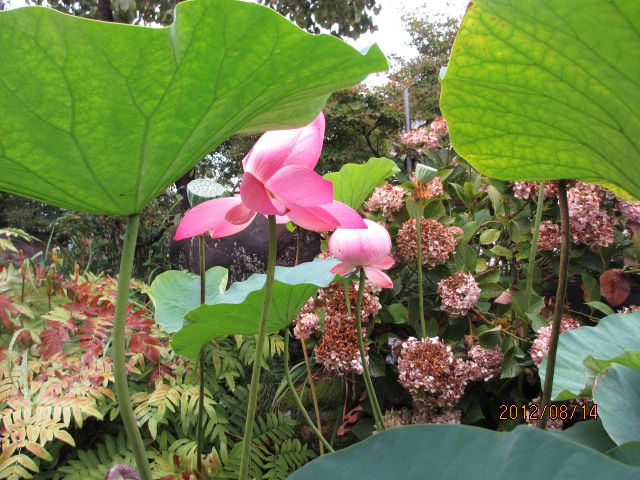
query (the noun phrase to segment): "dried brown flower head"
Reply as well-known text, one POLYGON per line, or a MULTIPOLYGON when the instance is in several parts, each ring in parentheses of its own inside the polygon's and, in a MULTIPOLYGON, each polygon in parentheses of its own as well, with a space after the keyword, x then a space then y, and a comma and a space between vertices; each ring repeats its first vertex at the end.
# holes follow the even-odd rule
POLYGON ((364 206, 365 211, 374 212, 379 212, 388 220, 393 220, 393 213, 399 211, 402 207, 404 203, 404 197, 406 193, 403 187, 386 184, 375 189, 373 193, 367 201, 364 206))
POLYGON ((441 298, 441 309, 449 314, 453 316, 460 316, 464 315, 471 309, 475 307, 480 297, 481 290, 473 275, 465 272, 458 272, 447 278, 441 280, 438 284, 438 293, 441 298))
MULTIPOLYGON (((327 370, 338 375, 345 375, 351 372, 361 374, 363 370, 358 345, 357 330, 354 317, 348 315, 347 310, 344 287, 335 283, 328 287, 320 290, 317 302, 325 307, 325 317, 323 333, 320 341, 315 348, 315 357, 318 362, 324 365, 327 370)), ((370 291, 365 290, 361 308, 361 319, 364 324, 374 317, 381 307, 378 297, 370 291)), ((352 313, 355 308, 357 296, 357 291, 351 284, 349 290, 352 313)), ((366 336, 366 329, 363 328, 362 333, 366 336)), ((365 343, 365 352, 369 349, 365 343)))
POLYGON ((391 409, 386 411, 383 417, 383 423, 386 428, 391 428, 411 424, 412 417, 413 413, 410 409, 403 408, 398 410, 391 409))
MULTIPOLYGON (((445 263, 455 251, 456 241, 449 228, 434 219, 421 218, 422 258, 422 263, 427 266, 432 267, 445 263)), ((406 263, 414 263, 417 259, 417 247, 416 222, 415 218, 411 218, 402 225, 397 235, 398 251, 400 258, 406 263)))
MULTIPOLYGON (((329 371, 338 375, 345 375, 351 373, 362 374, 363 368, 359 352, 357 330, 354 317, 350 317, 346 315, 339 314, 325 317, 323 333, 320 341, 315 348, 315 357, 317 362, 323 365, 329 371)), ((367 333, 364 327, 362 330, 363 337, 367 333)), ((365 344, 365 352, 368 351, 368 345, 365 344)))
POLYGON ((498 345, 491 349, 486 349, 479 345, 473 345, 468 352, 468 360, 466 364, 467 374, 469 381, 488 381, 496 377, 500 372, 503 356, 502 348, 498 345))
POLYGON ((449 346, 444 344, 438 337, 426 338, 421 340, 411 337, 403 343, 398 363, 399 377, 398 382, 407 389, 414 397, 418 394, 423 395, 422 399, 431 405, 439 407, 454 407, 463 395, 467 380, 463 361, 458 358, 454 357, 449 346))
POLYGON ((444 192, 444 187, 442 182, 440 178, 436 176, 431 180, 427 182, 422 182, 418 180, 414 177, 411 180, 413 184, 414 188, 413 194, 412 194, 415 199, 429 199, 443 196, 444 192))

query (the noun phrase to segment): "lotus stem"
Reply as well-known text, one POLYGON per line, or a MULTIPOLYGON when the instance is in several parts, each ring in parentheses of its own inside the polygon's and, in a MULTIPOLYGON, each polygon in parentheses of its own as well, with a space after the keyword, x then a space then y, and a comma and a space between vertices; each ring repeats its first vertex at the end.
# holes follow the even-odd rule
POLYGON ((333 428, 331 437, 329 442, 332 447, 335 442, 337 436, 337 432, 340 425, 344 417, 343 413, 344 411, 344 404, 347 399, 346 386, 345 380, 343 378, 342 382, 342 386, 345 387, 341 389, 341 395, 339 399, 335 422, 333 428))
POLYGON ((112 344, 113 344, 113 362, 116 396, 122 420, 124 424, 126 434, 133 450, 137 466, 143 480, 152 480, 152 475, 150 469, 146 451, 131 403, 127 379, 125 352, 125 339, 126 315, 129 303, 129 290, 134 258, 140 217, 138 213, 128 217, 126 226, 119 271, 112 344))
MULTIPOLYGON (((322 431, 322 427, 321 422, 319 406, 315 389, 315 384, 312 376, 312 372, 308 354, 306 346, 306 339, 301 338, 301 344, 306 368, 309 381, 311 394, 314 407, 314 411, 316 418, 317 427, 320 432, 322 431)), ((324 447, 321 442, 319 446, 320 455, 324 455, 324 447)))
POLYGON ((421 338, 427 338, 427 333, 424 308, 424 297, 423 276, 422 253, 421 222, 423 214, 423 207, 420 201, 417 203, 416 224, 416 228, 417 260, 418 293, 419 313, 421 331, 421 338))
MULTIPOLYGON (((365 285, 365 272, 363 268, 360 268, 359 285, 356 306, 355 317, 358 340, 358 344, 363 370, 363 376, 368 396, 369 397, 377 430, 380 432, 385 429, 382 415, 370 374, 364 346, 364 341, 362 331, 361 311, 365 285)), ((347 297, 347 304, 350 304, 348 289, 345 289, 347 297)))
MULTIPOLYGON (((197 440, 197 470, 202 480, 204 480, 204 475, 202 461, 202 456, 204 449, 204 411, 205 369, 206 346, 200 351, 199 362, 199 387, 198 410, 198 414, 196 430, 197 440)), ((205 304, 206 298, 206 269, 205 246, 205 241, 204 236, 198 236, 199 246, 199 265, 200 287, 200 305, 205 304)))
POLYGON ((537 204, 531 248, 529 256, 529 267, 527 273, 526 286, 527 304, 527 311, 530 307, 531 303, 531 297, 533 289, 533 280, 539 237, 539 232, 544 206, 544 181, 539 183, 539 191, 537 200, 537 204))
POLYGON ((315 425, 303 404, 296 390, 291 377, 289 365, 289 351, 290 333, 288 328, 285 328, 285 335, 284 358, 284 367, 285 377, 291 393, 300 411, 308 425, 319 440, 320 448, 326 447, 329 452, 333 452, 334 450, 324 437, 320 428, 315 425))
POLYGON ((253 434, 253 428, 257 407, 257 398, 260 387, 259 383, 262 363, 262 358, 264 345, 267 334, 267 328, 269 312, 272 296, 273 286, 275 275, 275 268, 277 248, 276 227, 276 219, 274 215, 268 215, 269 233, 269 237, 268 256, 263 307, 257 337, 257 341, 250 385, 249 396, 242 446, 240 470, 239 475, 239 480, 247 480, 249 475, 251 455, 251 446, 253 434))
MULTIPOLYGON (((556 359, 558 341, 567 285, 570 247, 570 231, 566 181, 562 179, 559 183, 558 196, 560 210, 561 224, 561 241, 559 274, 554 313, 546 368, 545 379, 541 401, 541 405, 549 404, 551 397, 556 359)), ((545 430, 548 422, 548 408, 539 423, 539 428, 545 430)))

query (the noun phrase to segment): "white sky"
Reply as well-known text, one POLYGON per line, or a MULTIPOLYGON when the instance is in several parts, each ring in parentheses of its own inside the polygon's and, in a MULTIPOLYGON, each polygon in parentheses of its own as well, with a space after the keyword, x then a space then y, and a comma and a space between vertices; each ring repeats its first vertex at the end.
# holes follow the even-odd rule
POLYGON ((410 37, 404 30, 402 20, 403 13, 408 12, 425 13, 434 19, 440 17, 445 18, 449 17, 462 18, 469 0, 377 0, 381 6, 380 14, 375 18, 375 22, 378 27, 377 31, 363 35, 355 41, 347 41, 359 49, 365 48, 372 43, 377 43, 385 54, 389 55, 393 54, 405 58, 411 58, 417 54, 416 50, 409 45, 410 37))

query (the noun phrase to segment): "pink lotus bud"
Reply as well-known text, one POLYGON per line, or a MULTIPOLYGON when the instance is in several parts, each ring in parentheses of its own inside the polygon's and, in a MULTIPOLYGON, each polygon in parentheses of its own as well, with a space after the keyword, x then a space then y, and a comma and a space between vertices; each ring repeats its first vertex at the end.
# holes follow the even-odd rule
POLYGON ((366 229, 347 229, 339 228, 334 232, 329 241, 329 250, 334 257, 342 262, 332 269, 332 273, 346 275, 361 267, 365 270, 366 275, 370 282, 381 288, 393 288, 393 284, 390 278, 382 271, 391 268, 394 264, 394 260, 389 255, 392 245, 390 236, 386 229, 380 225, 370 220, 363 220, 367 227, 366 229))

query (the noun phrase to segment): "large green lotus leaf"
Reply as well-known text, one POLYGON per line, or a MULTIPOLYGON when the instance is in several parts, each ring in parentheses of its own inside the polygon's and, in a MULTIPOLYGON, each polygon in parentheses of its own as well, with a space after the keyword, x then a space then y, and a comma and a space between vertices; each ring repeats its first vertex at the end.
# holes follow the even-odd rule
POLYGON ((267 7, 235 0, 198 0, 179 3, 174 24, 166 28, 149 28, 100 22, 66 15, 47 8, 32 7, 0 12, 0 189, 67 208, 99 214, 130 214, 138 211, 235 131, 258 131, 304 125, 315 117, 331 92, 358 83, 370 73, 388 68, 385 57, 376 46, 363 55, 332 35, 309 35, 267 7))
MULTIPOLYGON (((609 360, 620 358, 621 360, 636 357, 626 353, 640 351, 640 312, 629 314, 614 314, 601 319, 595 327, 583 327, 562 333, 559 338, 552 393, 552 400, 565 400, 589 393, 593 373, 589 367, 597 364, 604 365, 609 360)), ((539 370, 541 380, 544 384, 547 360, 545 356, 539 370)))
POLYGON ((640 441, 634 441, 630 442, 624 443, 606 452, 607 455, 623 463, 631 465, 640 466, 640 441))
POLYGON ((344 203, 355 209, 359 209, 378 185, 386 179, 400 171, 395 162, 382 156, 381 158, 371 158, 364 164, 347 164, 342 167, 339 172, 333 172, 325 175, 324 178, 329 180, 333 183, 335 199, 344 203))
POLYGON ((416 425, 389 429, 351 447, 316 459, 291 475, 289 480, 350 480, 357 478, 372 480, 400 479, 405 480, 422 480, 426 479, 449 480, 471 479, 478 480, 565 480, 569 479, 594 480, 610 479, 627 480, 639 478, 640 468, 628 466, 613 460, 601 453, 553 434, 526 426, 521 426, 508 433, 501 433, 481 428, 461 425, 416 425))
POLYGON ((602 422, 599 418, 594 420, 580 421, 576 423, 571 427, 564 430, 550 430, 550 433, 556 434, 561 436, 566 440, 570 440, 598 451, 604 453, 606 453, 616 446, 616 445, 607 433, 602 424, 602 422))
POLYGON ((443 82, 441 108, 449 126, 452 143, 458 153, 484 174, 504 180, 542 180, 574 178, 607 186, 621 194, 627 193, 640 199, 640 115, 640 2, 624 0, 474 0, 469 7, 457 37, 443 82))
MULTIPOLYGON (((225 293, 216 297, 211 304, 200 306, 189 312, 185 317, 190 323, 183 327, 173 338, 172 345, 176 352, 187 357, 196 358, 202 347, 213 338, 237 334, 248 335, 257 334, 264 298, 265 274, 255 274, 245 281, 234 283, 225 293)), ((329 271, 338 263, 334 258, 304 263, 294 267, 276 267, 275 280, 269 314, 268 332, 273 332, 285 328, 310 297, 314 296, 318 288, 328 286, 336 276, 329 271)))
MULTIPOLYGON (((166 331, 171 333, 179 331, 183 325, 185 315, 200 304, 200 277, 189 272, 172 270, 161 273, 155 278, 147 292, 154 305, 156 322, 163 327, 166 331)), ((228 279, 228 270, 223 267, 214 267, 206 271, 205 296, 206 304, 214 301, 216 297, 225 291, 228 279)))
POLYGON ((611 438, 619 445, 627 442, 640 440, 640 370, 619 364, 614 364, 602 372, 597 378, 593 390, 593 398, 604 427, 611 438))

